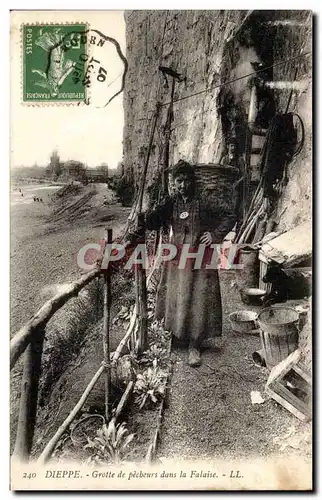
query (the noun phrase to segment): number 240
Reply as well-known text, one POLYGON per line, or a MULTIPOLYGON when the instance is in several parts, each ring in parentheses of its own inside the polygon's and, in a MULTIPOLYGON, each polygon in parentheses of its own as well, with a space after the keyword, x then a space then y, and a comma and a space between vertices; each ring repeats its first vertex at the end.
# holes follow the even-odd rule
POLYGON ((30 479, 31 479, 36 477, 36 473, 34 472, 32 473, 23 473, 23 478, 30 479))

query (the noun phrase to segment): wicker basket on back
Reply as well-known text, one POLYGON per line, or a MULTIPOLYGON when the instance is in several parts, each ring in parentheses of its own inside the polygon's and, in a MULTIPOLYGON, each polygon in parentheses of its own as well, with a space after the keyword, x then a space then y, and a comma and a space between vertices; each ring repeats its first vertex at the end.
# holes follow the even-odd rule
POLYGON ((215 164, 194 164, 197 192, 201 198, 207 197, 213 199, 217 206, 225 210, 234 210, 236 202, 237 193, 234 187, 236 182, 241 176, 237 168, 230 166, 215 164))

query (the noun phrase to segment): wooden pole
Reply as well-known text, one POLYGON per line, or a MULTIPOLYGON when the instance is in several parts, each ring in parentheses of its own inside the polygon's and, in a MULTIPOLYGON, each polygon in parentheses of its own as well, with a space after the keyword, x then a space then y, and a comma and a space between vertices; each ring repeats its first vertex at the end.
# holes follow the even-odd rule
MULTIPOLYGON (((170 103, 167 112, 167 116, 165 125, 164 130, 164 147, 162 152, 161 165, 161 190, 159 190, 158 203, 161 201, 161 193, 163 197, 168 190, 168 174, 170 151, 170 143, 172 128, 171 130, 174 115, 173 114, 173 105, 175 86, 176 79, 173 76, 172 81, 171 94, 170 103)), ((156 254, 159 243, 161 239, 161 229, 156 230, 154 246, 154 255, 156 254)))
MULTIPOLYGON (((111 302, 112 298, 111 293, 111 272, 108 266, 104 274, 104 310, 103 333, 103 347, 105 370, 105 415, 107 423, 110 419, 111 413, 111 406, 112 404, 110 396, 111 394, 111 372, 110 349, 110 318, 111 302)), ((107 233, 106 238, 107 244, 112 244, 112 229, 107 229, 107 233)))
POLYGON ((128 218, 125 228, 122 233, 123 239, 125 238, 129 230, 130 226, 135 220, 138 213, 141 213, 142 209, 143 200, 146 177, 147 172, 150 159, 151 153, 155 132, 156 127, 162 105, 160 102, 157 102, 156 107, 154 114, 151 132, 149 141, 147 154, 144 165, 143 171, 141 177, 141 183, 134 203, 132 207, 131 212, 128 218))
POLYGON ((168 176, 169 161, 170 151, 170 141, 172 129, 171 130, 173 119, 173 105, 175 86, 175 82, 176 82, 175 78, 172 78, 172 84, 171 93, 170 104, 168 108, 166 121, 164 129, 164 145, 163 156, 161 164, 162 174, 162 189, 163 193, 167 191, 168 184, 167 180, 168 176))
POLYGON ((22 461, 28 461, 32 447, 37 412, 38 394, 39 380, 41 372, 41 365, 44 337, 44 330, 38 330, 32 339, 25 352, 24 367, 21 385, 20 407, 19 412, 17 432, 15 446, 13 456, 22 461))
MULTIPOLYGON (((147 328, 148 324, 147 301, 147 295, 146 274, 145 267, 140 264, 136 264, 135 269, 136 297, 136 307, 138 314, 138 354, 142 354, 142 353, 147 347, 147 328)), ((144 214, 140 213, 137 217, 137 226, 138 242, 145 245, 145 227, 144 214)))

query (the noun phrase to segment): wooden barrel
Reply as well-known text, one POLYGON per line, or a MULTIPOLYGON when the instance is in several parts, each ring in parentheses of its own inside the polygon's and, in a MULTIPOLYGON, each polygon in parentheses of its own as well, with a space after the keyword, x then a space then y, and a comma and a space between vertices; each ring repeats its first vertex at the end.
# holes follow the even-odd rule
POLYGON ((298 346, 299 331, 298 328, 299 314, 295 309, 284 306, 275 306, 263 309, 258 316, 258 322, 260 329, 260 336, 262 349, 264 349, 267 367, 271 368, 276 365, 288 356, 292 352, 296 350, 298 346))

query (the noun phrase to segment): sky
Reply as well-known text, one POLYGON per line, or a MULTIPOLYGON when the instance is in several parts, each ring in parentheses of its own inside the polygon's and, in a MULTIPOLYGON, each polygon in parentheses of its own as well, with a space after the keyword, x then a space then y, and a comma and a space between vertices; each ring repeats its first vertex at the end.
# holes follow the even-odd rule
MULTIPOLYGON (((22 63, 21 24, 27 21, 31 23, 62 22, 84 22, 89 23, 90 27, 116 39, 120 44, 123 54, 125 54, 125 25, 122 11, 82 11, 30 12, 17 11, 11 17, 11 128, 10 146, 11 152, 11 166, 30 166, 36 164, 40 166, 48 165, 50 155, 53 150, 57 148, 61 160, 76 159, 94 167, 104 162, 108 164, 111 168, 115 168, 122 157, 123 109, 123 98, 121 94, 117 97, 106 107, 99 107, 100 103, 90 106, 75 106, 47 105, 43 103, 39 106, 27 105, 22 102, 22 63)), ((123 67, 112 45, 108 44, 111 49, 109 53, 105 48, 104 56, 109 67, 108 76, 111 82, 121 74, 123 67)), ((120 89, 121 78, 119 77, 110 88, 120 89)), ((101 54, 103 49, 97 49, 101 54)))

